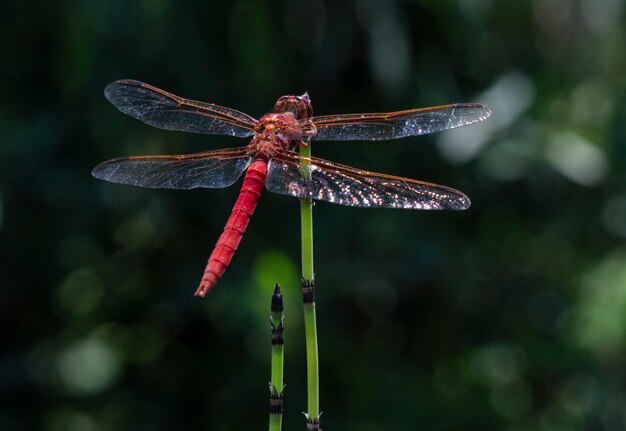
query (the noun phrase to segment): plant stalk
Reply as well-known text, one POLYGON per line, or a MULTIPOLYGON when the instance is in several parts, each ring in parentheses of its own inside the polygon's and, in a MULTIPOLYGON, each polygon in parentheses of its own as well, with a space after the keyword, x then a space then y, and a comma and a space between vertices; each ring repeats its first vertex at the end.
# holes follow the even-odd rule
MULTIPOLYGON (((301 199, 301 234, 302 256, 302 277, 303 299, 306 345, 308 402, 307 423, 312 424, 319 424, 319 381, 318 348, 316 320, 314 272, 313 259, 313 221, 312 210, 313 204, 311 199, 301 199)), ((311 176, 310 165, 311 146, 310 141, 305 145, 300 145, 301 165, 302 174, 305 180, 309 180, 311 176)))
POLYGON ((283 414, 283 393, 284 385, 283 381, 284 359, 284 329, 283 322, 284 318, 283 307, 283 299, 280 290, 280 285, 276 283, 274 292, 272 296, 270 324, 271 324, 271 341, 272 345, 271 354, 271 371, 270 392, 270 414, 269 431, 281 431, 283 414))

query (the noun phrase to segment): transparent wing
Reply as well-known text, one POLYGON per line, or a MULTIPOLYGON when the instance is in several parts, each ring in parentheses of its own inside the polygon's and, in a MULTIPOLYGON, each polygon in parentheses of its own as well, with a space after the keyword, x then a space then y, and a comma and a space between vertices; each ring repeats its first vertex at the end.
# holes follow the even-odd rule
POLYGON ((257 120, 244 113, 228 108, 213 104, 185 99, 144 83, 133 80, 120 80, 109 84, 105 90, 105 97, 122 112, 155 127, 168 130, 198 133, 227 135, 239 137, 251 136, 254 132, 254 127, 257 120))
POLYGON ((403 178, 360 170, 313 157, 305 160, 310 163, 311 179, 304 180, 300 167, 301 159, 296 152, 284 151, 276 154, 270 161, 266 186, 271 192, 302 198, 321 200, 348 206, 432 210, 440 209, 459 210, 467 209, 470 205, 470 199, 459 191, 444 186, 403 178))
POLYGON ((110 160, 102 163, 93 169, 92 174, 96 178, 112 182, 151 188, 180 189, 207 188, 222 188, 230 186, 239 178, 249 165, 251 160, 246 147, 214 151, 196 154, 165 156, 137 156, 110 160))
POLYGON ((479 104, 452 104, 440 106, 387 113, 372 113, 320 116, 299 121, 303 130, 310 130, 314 129, 318 132, 310 139, 325 140, 386 140, 426 134, 464 126, 485 120, 492 114, 487 106, 479 104))

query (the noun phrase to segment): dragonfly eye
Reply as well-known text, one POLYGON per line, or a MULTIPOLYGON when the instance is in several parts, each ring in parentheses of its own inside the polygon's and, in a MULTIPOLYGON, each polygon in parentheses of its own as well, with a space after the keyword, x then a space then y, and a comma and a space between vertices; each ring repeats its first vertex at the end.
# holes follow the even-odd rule
POLYGON ((299 119, 311 118, 313 116, 313 112, 312 105, 308 92, 305 92, 303 95, 298 97, 301 107, 304 110, 298 118, 299 119))
POLYGON ((282 113, 291 112, 298 120, 312 117, 312 106, 307 93, 303 95, 301 96, 292 96, 294 95, 280 97, 275 104, 274 109, 274 113, 282 113))

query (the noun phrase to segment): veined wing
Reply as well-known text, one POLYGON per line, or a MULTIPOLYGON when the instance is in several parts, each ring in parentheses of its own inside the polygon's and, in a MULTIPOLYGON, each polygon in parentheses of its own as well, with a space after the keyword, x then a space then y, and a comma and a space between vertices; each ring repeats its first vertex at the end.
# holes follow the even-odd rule
POLYGON ((119 80, 108 85, 105 90, 105 97, 122 112, 155 127, 168 130, 210 134, 219 134, 240 137, 251 136, 254 132, 254 127, 257 120, 247 114, 228 108, 213 104, 185 99, 144 83, 133 80, 119 80))
POLYGON ((487 106, 480 104, 452 104, 440 106, 385 113, 373 113, 317 116, 307 120, 300 120, 303 130, 313 130, 312 123, 317 132, 311 139, 326 140, 386 140, 426 134, 464 126, 485 120, 491 115, 491 111, 487 106))
POLYGON ((222 188, 230 186, 239 178, 249 165, 251 160, 246 147, 232 149, 218 150, 202 153, 183 155, 161 156, 138 156, 113 159, 102 163, 93 169, 92 174, 96 178, 112 182, 151 188, 182 189, 205 188, 222 188))
POLYGON ((386 208, 398 208, 428 210, 463 210, 470 206, 470 199, 459 191, 444 186, 393 176, 365 171, 313 157, 303 159, 294 151, 281 151, 270 160, 266 187, 272 192, 301 198, 321 200, 348 206, 386 208), (309 162, 310 179, 304 179, 301 168, 301 161, 309 162))

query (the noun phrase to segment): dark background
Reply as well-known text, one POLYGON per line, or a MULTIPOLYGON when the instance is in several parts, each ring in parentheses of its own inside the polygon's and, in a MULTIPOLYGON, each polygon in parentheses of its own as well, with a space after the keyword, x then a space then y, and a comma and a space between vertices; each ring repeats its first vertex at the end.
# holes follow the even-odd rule
POLYGON ((285 430, 305 429, 306 385, 304 341, 299 286, 299 206, 297 200, 265 192, 238 252, 222 280, 205 300, 192 297, 207 259, 237 196, 238 185, 222 190, 168 191, 136 188, 96 181, 89 172, 100 161, 123 155, 185 153, 247 144, 235 138, 166 132, 122 115, 102 97, 104 86, 117 79, 134 78, 186 97, 232 106, 258 118, 270 110, 278 95, 309 92, 317 114, 397 110, 453 102, 484 102, 495 112, 486 123, 436 135, 388 142, 315 142, 313 154, 352 166, 440 183, 465 191, 474 203, 468 211, 455 213, 351 208, 322 203, 315 207, 315 250, 324 430, 626 430, 626 109, 626 44, 623 0, 584 0, 280 1, 4 1, 0 3, 0 430, 227 430, 264 429, 267 425, 269 365, 269 301, 274 282, 281 282, 287 302, 285 430))

